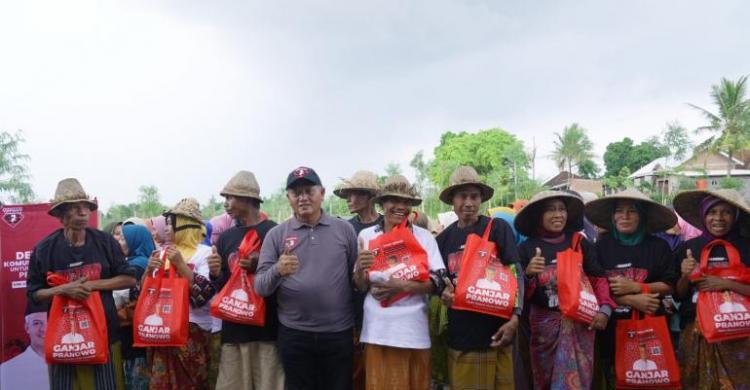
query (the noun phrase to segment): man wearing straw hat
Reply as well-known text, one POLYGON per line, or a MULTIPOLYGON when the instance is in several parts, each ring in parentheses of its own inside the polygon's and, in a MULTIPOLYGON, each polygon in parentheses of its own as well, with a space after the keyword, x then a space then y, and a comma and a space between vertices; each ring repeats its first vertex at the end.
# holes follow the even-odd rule
MULTIPOLYGON (((99 291, 107 320, 107 328, 110 345, 110 355, 107 365, 84 365, 56 364, 50 365, 50 387, 56 389, 88 388, 105 389, 123 388, 124 381, 120 351, 119 322, 111 290, 127 289, 136 285, 136 270, 128 264, 118 242, 110 235, 87 226, 91 215, 97 208, 97 204, 89 198, 76 178, 68 178, 59 182, 48 214, 61 220, 62 228, 52 233, 36 245, 30 258, 27 285, 27 297, 36 304, 51 301, 54 296, 63 296, 78 300, 85 300, 92 291, 99 291), (59 274, 69 279, 69 283, 54 287, 47 284, 47 272, 59 274)), ((52 328, 57 324, 48 324, 52 328)))
POLYGON ((352 389, 353 329, 354 324, 352 271, 357 257, 357 239, 353 227, 347 221, 324 214, 321 206, 326 192, 317 173, 309 167, 297 167, 287 177, 287 197, 295 215, 269 231, 261 249, 255 288, 260 295, 268 297, 275 293, 278 306, 279 327, 278 341, 288 389, 352 389))
POLYGON ((368 227, 373 226, 382 221, 383 216, 376 211, 373 200, 377 194, 380 187, 377 180, 377 176, 373 173, 368 171, 361 170, 354 173, 352 177, 348 179, 344 179, 340 185, 334 190, 334 194, 340 198, 347 200, 347 205, 350 213, 355 214, 349 221, 355 229, 357 235, 362 230, 368 227))
POLYGON ((493 225, 489 235, 501 253, 496 254, 502 263, 514 265, 517 273, 517 306, 510 320, 484 314, 467 311, 448 309, 448 368, 451 388, 483 388, 514 389, 513 358, 513 341, 518 325, 523 299, 523 278, 513 230, 504 220, 480 215, 481 204, 493 196, 495 190, 482 182, 474 168, 462 165, 451 174, 448 187, 440 193, 440 200, 447 204, 452 205, 458 219, 436 237, 443 258, 453 280, 445 280, 446 287, 443 293, 443 302, 450 307, 453 301, 454 284, 460 271, 457 266, 463 252, 464 245, 470 233, 481 236, 491 220, 493 225))
MULTIPOLYGON (((350 213, 355 214, 349 221, 355 229, 355 233, 359 234, 363 229, 382 223, 383 216, 375 210, 374 199, 377 195, 380 187, 375 174, 364 170, 356 171, 350 179, 346 179, 334 190, 334 194, 340 198, 347 200, 347 205, 350 213)), ((366 295, 358 292, 354 296, 355 323, 354 358, 353 366, 354 366, 353 378, 355 389, 364 389, 365 381, 365 372, 363 358, 363 346, 359 341, 360 332, 362 328, 364 299, 366 295)))
MULTIPOLYGON (((266 299, 266 324, 262 327, 222 321, 221 330, 221 355, 216 389, 257 389, 282 390, 284 386, 284 374, 276 342, 278 327, 276 296, 272 295, 266 299)), ((262 201, 259 186, 254 174, 248 171, 240 171, 231 178, 219 194, 225 198, 224 209, 234 220, 234 225, 222 233, 212 248, 212 253, 208 259, 211 277, 219 289, 227 283, 235 263, 248 272, 256 272, 260 252, 250 253, 248 258, 239 258, 239 247, 245 237, 252 229, 262 241, 276 223, 261 216, 260 208, 262 201)))

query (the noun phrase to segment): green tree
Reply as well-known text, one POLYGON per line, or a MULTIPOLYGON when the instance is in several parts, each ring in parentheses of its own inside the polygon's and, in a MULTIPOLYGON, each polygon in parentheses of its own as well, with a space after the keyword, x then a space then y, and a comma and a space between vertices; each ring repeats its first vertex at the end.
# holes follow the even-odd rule
POLYGON ((617 175, 613 176, 608 176, 604 178, 604 183, 606 187, 616 190, 621 190, 633 186, 633 181, 629 177, 631 173, 628 167, 622 167, 620 171, 617 175))
POLYGON ((663 157, 669 154, 669 150, 657 139, 653 137, 637 145, 635 145, 632 139, 626 137, 621 141, 608 144, 605 150, 603 157, 606 169, 605 176, 612 177, 619 175, 623 167, 627 167, 630 172, 634 172, 657 158, 663 157))
POLYGON ((144 185, 139 187, 139 191, 137 208, 136 210, 139 217, 151 217, 161 215, 167 207, 160 202, 160 195, 157 187, 153 185, 144 185))
POLYGON ((33 201, 35 197, 34 193, 29 182, 30 176, 26 164, 30 158, 27 154, 21 153, 20 148, 21 144, 25 142, 21 130, 13 134, 3 131, 0 134, 0 193, 8 194, 11 202, 16 203, 28 203, 33 201))
POLYGON ((287 198, 287 193, 283 186, 276 191, 270 194, 272 195, 263 197, 264 202, 261 205, 261 210, 267 214, 269 218, 279 223, 280 223, 286 220, 293 214, 287 198))
POLYGON ((586 179, 594 179, 598 178, 601 170, 599 166, 594 161, 589 159, 581 162, 578 166, 578 175, 586 179))
POLYGON ((209 219, 220 214, 224 213, 224 203, 213 195, 209 199, 207 203, 205 203, 201 209, 201 213, 203 217, 209 219))
POLYGON ((672 122, 668 123, 662 137, 662 143, 669 152, 667 159, 672 158, 676 161, 680 161, 686 157, 687 153, 692 146, 692 142, 689 136, 686 128, 681 125, 677 120, 672 122))
POLYGON ((114 204, 110 206, 106 213, 102 215, 102 219, 99 226, 105 226, 112 222, 122 222, 128 218, 136 216, 136 212, 138 205, 135 203, 126 204, 114 204))
POLYGON ((550 157, 556 164, 560 172, 565 171, 567 166, 567 172, 573 173, 573 167, 578 166, 583 162, 591 159, 595 157, 593 153, 593 144, 587 135, 587 131, 576 123, 573 124, 563 129, 563 133, 555 133, 554 149, 550 157))
POLYGON ((700 112, 708 121, 707 125, 699 127, 697 131, 706 131, 714 133, 704 145, 710 150, 718 150, 726 152, 729 158, 727 164, 727 176, 730 176, 733 165, 732 158, 740 151, 748 147, 750 143, 750 101, 745 98, 747 76, 743 76, 734 82, 723 77, 719 85, 712 85, 711 96, 717 111, 713 112, 693 104, 688 104, 700 112))
POLYGON ((523 142, 519 140, 513 135, 502 129, 496 128, 473 133, 463 132, 457 133, 447 132, 442 135, 440 144, 434 149, 434 159, 428 163, 428 173, 431 183, 438 191, 447 186, 451 174, 456 167, 463 165, 473 166, 482 179, 495 189, 495 195, 488 206, 495 205, 517 196, 517 187, 512 183, 521 183, 528 179, 529 159, 524 150, 523 142))

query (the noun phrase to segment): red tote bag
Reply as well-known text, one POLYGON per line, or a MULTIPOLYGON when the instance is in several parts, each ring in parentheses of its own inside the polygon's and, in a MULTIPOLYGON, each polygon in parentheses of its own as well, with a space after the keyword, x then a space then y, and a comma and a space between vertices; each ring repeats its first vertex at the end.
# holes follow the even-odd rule
MULTIPOLYGON (((726 291, 715 291, 699 292, 696 308, 698 324, 703 335, 709 343, 713 343, 728 340, 750 337, 750 298, 728 290, 726 291)), ((741 263, 739 252, 731 243, 718 239, 707 244, 701 252, 700 261, 700 267, 691 276, 691 280, 697 280, 702 275, 712 275, 745 283, 748 272, 748 268, 741 263), (712 249, 717 246, 724 246, 729 263, 727 267, 708 267, 708 258, 712 249)))
POLYGON ((557 276, 559 304, 560 312, 565 316, 573 320, 586 324, 590 324, 599 311, 599 305, 595 296, 593 288, 588 278, 583 271, 583 253, 581 247, 581 242, 583 238, 580 233, 574 233, 572 239, 571 247, 563 251, 557 253, 557 276))
POLYGON ((146 276, 134 311, 133 328, 133 346, 144 347, 183 346, 187 344, 189 328, 188 318, 189 314, 189 288, 187 279, 180 277, 174 267, 169 270, 159 269, 152 274, 146 276))
POLYGON ((638 320, 639 314, 638 310, 632 309, 632 318, 628 320, 618 320, 616 327, 616 348, 615 365, 617 382, 615 386, 619 389, 681 389, 680 374, 665 316, 645 316, 638 320))
POLYGON ((461 268, 457 283, 453 309, 471 311, 509 319, 512 315, 517 296, 517 281, 512 267, 501 263, 497 257, 498 251, 497 245, 489 239, 492 226, 492 220, 490 220, 482 236, 475 234, 470 234, 467 238, 462 256, 460 260, 461 268))
MULTIPOLYGON (((429 280, 428 256, 426 252, 415 238, 411 230, 407 225, 409 219, 405 217, 403 222, 399 225, 394 227, 390 232, 382 234, 369 242, 368 247, 373 253, 375 257, 373 264, 368 271, 368 277, 371 282, 380 281, 385 281, 391 278, 423 282, 429 280)), ((408 295, 403 292, 388 300, 381 301, 381 305, 386 307, 408 295)))
MULTIPOLYGON (((92 291, 87 299, 81 301, 59 295, 53 297, 48 320, 48 325, 45 337, 45 357, 48 364, 104 364, 108 362, 109 356, 109 346, 107 325, 103 305, 98 291, 92 291)), ((48 272, 47 281, 49 285, 56 286, 68 283, 67 277, 48 272)))
MULTIPOLYGON (((211 315, 226 321, 242 324, 258 326, 265 326, 265 300, 254 291, 254 274, 242 269, 238 261, 232 266, 233 270, 227 283, 213 300, 210 307, 211 315)), ((261 241, 254 229, 250 229, 243 239, 239 249, 239 259, 246 259, 251 253, 259 251, 261 246, 261 241)))

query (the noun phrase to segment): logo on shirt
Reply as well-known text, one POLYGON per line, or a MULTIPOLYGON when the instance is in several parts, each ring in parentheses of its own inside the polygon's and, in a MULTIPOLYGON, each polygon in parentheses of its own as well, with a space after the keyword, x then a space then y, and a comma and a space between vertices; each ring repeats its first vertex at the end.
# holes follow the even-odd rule
POLYGON ((291 250, 295 248, 299 243, 299 238, 295 236, 289 236, 291 237, 286 237, 284 240, 284 245, 285 249, 291 250))
POLYGON ((2 220, 12 228, 14 228, 23 220, 24 216, 22 210, 22 208, 18 207, 14 207, 10 208, 2 208, 3 214, 2 220))

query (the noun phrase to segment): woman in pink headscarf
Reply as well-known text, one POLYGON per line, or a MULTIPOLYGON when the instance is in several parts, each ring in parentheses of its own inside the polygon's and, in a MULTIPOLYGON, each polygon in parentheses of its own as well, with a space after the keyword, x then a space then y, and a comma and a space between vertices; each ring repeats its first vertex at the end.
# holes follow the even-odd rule
POLYGON ((151 232, 155 243, 158 249, 166 245, 164 244, 169 244, 167 231, 166 220, 164 216, 159 216, 149 219, 152 226, 151 232))

